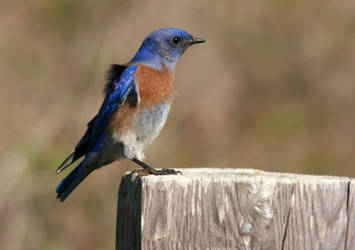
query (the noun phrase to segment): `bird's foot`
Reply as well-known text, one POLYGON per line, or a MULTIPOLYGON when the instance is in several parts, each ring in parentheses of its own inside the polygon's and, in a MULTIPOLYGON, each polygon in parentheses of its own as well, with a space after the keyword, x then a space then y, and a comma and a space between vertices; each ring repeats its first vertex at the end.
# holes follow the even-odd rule
POLYGON ((148 170, 144 168, 145 169, 137 169, 133 171, 132 170, 132 174, 135 174, 141 177, 151 175, 176 175, 181 174, 182 176, 182 172, 181 171, 177 171, 173 169, 163 169, 159 170, 155 169, 151 169, 154 171, 148 170))
POLYGON ((144 168, 144 172, 148 172, 149 174, 158 175, 174 175, 181 174, 182 176, 182 172, 181 171, 177 171, 173 169, 160 169, 162 170, 155 169, 151 167, 145 163, 135 158, 133 158, 132 161, 136 163, 142 167, 144 168))
POLYGON ((160 170, 152 168, 149 172, 151 173, 149 174, 158 175, 176 175, 181 174, 182 176, 182 172, 181 171, 177 171, 173 169, 165 169, 165 168, 160 170))

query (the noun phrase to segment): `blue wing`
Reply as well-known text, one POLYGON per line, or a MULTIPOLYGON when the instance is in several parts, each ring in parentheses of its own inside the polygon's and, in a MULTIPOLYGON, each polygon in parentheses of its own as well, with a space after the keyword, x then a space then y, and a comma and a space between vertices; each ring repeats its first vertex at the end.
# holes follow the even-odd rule
POLYGON ((128 96, 133 96, 134 100, 133 103, 137 103, 139 98, 136 86, 135 87, 134 80, 135 74, 138 67, 137 65, 125 66, 113 65, 109 73, 109 81, 105 89, 106 97, 97 115, 88 123, 88 127, 86 132, 73 151, 59 167, 57 170, 57 174, 58 174, 75 161, 84 155, 91 151, 96 151, 100 150, 103 139, 104 132, 108 122, 113 113, 124 103, 128 96))
POLYGON ((113 83, 114 87, 111 93, 108 94, 97 116, 96 116, 91 135, 89 147, 90 149, 97 145, 95 144, 103 134, 109 119, 117 108, 121 106, 127 98, 128 95, 133 92, 136 92, 134 81, 135 74, 138 66, 134 65, 128 67, 122 74, 121 78, 117 81, 113 83))

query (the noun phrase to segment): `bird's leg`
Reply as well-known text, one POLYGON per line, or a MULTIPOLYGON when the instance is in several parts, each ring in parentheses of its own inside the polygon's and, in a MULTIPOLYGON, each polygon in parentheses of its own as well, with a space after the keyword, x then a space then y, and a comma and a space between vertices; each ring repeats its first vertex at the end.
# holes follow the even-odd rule
POLYGON ((141 161, 136 158, 131 159, 131 160, 145 169, 151 174, 158 175, 172 175, 183 174, 179 171, 175 171, 174 169, 164 169, 158 170, 151 167, 145 163, 141 161))

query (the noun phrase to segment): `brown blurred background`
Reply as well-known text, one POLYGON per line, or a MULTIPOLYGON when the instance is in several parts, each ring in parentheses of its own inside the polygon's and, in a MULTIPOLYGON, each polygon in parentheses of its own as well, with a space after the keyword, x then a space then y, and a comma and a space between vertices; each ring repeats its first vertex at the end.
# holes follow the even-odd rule
POLYGON ((143 1, 45 0, 23 1, 15 0, 1 3, 0 14, 0 139, 0 248, 5 250, 22 249, 50 250, 65 249, 113 249, 114 243, 117 190, 122 174, 138 167, 129 161, 117 163, 93 174, 62 204, 55 199, 55 186, 69 171, 60 176, 55 176, 55 170, 85 131, 86 124, 96 113, 103 100, 102 92, 105 72, 111 63, 124 63, 130 60, 147 34, 158 28, 175 27, 186 29, 194 35, 205 38, 207 43, 189 49, 178 64, 176 74, 176 98, 165 129, 146 154, 146 161, 155 167, 213 167, 254 168, 273 171, 355 177, 355 68, 355 4, 354 0, 246 1, 143 1))

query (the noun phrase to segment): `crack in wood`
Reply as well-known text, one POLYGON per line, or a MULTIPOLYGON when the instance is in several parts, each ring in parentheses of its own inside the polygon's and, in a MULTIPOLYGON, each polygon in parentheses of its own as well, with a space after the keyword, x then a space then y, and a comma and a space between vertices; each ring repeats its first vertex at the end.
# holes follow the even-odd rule
POLYGON ((350 211, 349 213, 350 199, 351 183, 350 179, 347 184, 347 191, 346 210, 347 222, 345 236, 344 250, 348 249, 347 248, 348 235, 349 229, 349 223, 350 225, 349 220, 350 222, 349 215, 350 211))
POLYGON ((295 184, 293 184, 291 190, 291 196, 290 200, 289 207, 287 214, 287 216, 285 224, 283 233, 281 246, 281 250, 284 250, 286 238, 288 226, 289 224, 290 213, 292 208, 292 199, 294 199, 294 192, 295 184))

